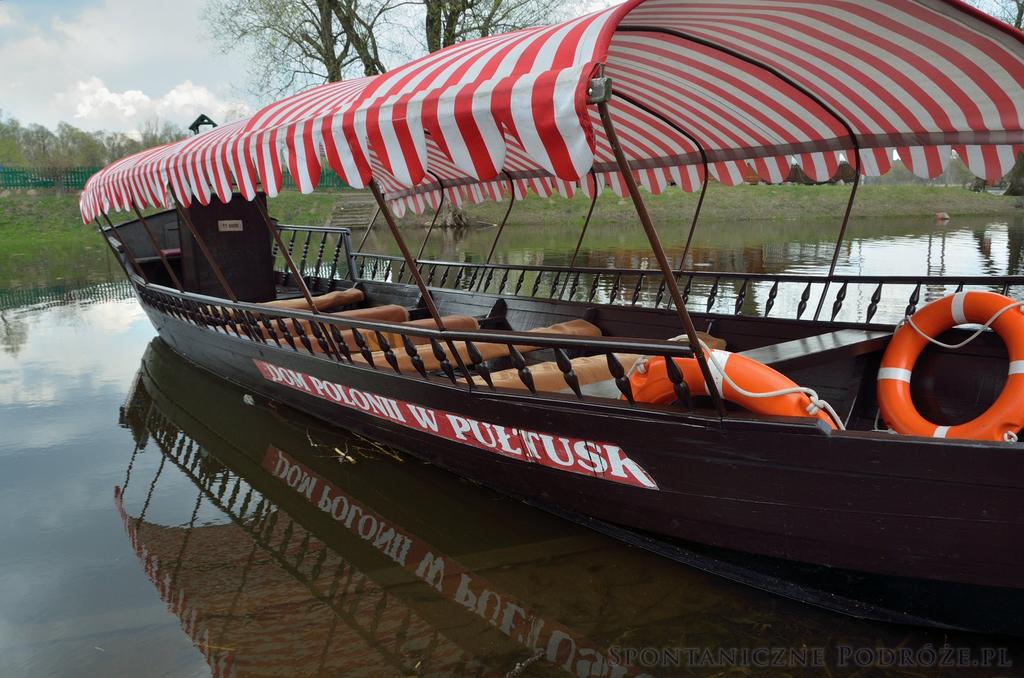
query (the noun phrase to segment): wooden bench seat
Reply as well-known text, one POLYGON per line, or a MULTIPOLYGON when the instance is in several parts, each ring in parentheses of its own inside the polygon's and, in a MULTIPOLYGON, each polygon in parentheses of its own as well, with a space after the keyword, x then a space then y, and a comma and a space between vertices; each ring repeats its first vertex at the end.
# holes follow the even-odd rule
MULTIPOLYGON (((442 316, 442 321, 447 330, 456 331, 471 331, 479 329, 479 323, 476 318, 464 315, 442 316)), ((381 333, 388 345, 397 352, 405 352, 401 334, 383 331, 381 333)), ((368 330, 359 331, 370 351, 378 352, 381 348, 375 331, 368 330)), ((436 323, 433 318, 422 318, 424 319, 399 321, 404 326, 432 329, 436 328, 436 323)), ((343 333, 347 345, 350 349, 359 350, 352 331, 347 331, 343 333)), ((429 337, 408 335, 412 344, 421 345, 429 343, 429 337)))
POLYGON ((882 350, 892 336, 892 332, 845 329, 740 352, 740 355, 756 360, 777 370, 783 371, 818 365, 832 360, 854 357, 882 350))
MULTIPOLYGON (((355 309, 325 314, 333 317, 344 318, 353 320, 395 323, 403 323, 409 321, 409 312, 406 308, 396 305, 385 305, 373 307, 355 309)), ((304 332, 309 336, 314 336, 309 321, 302 319, 296 320, 286 318, 285 322, 290 333, 295 334, 294 322, 298 322, 304 332)), ((349 329, 342 333, 346 338, 346 344, 355 347, 354 336, 349 329)), ((261 331, 265 338, 270 338, 266 328, 260 325, 261 331)), ((277 333, 278 323, 274 319, 271 323, 277 333)), ((372 333, 363 332, 364 336, 372 333)))
MULTIPOLYGON (((318 311, 328 312, 364 301, 364 295, 361 290, 354 288, 342 290, 337 290, 311 298, 318 311)), ((295 298, 269 301, 262 304, 269 307, 290 310, 310 310, 309 304, 303 296, 295 298)))
MULTIPOLYGON (((546 334, 559 334, 569 336, 601 336, 600 328, 582 319, 577 319, 549 326, 531 329, 527 332, 546 334)), ((491 360, 508 356, 510 352, 507 344, 473 342, 483 361, 491 360)), ((440 370, 440 361, 435 356, 431 348, 427 347, 418 351, 425 370, 430 372, 440 370)), ((406 373, 416 373, 417 371, 411 359, 399 344, 395 351, 399 371, 406 373)), ((457 352, 465 364, 469 365, 473 364, 465 342, 453 342, 457 352)), ((388 366, 383 351, 377 351, 372 354, 374 366, 388 366)), ((522 354, 540 349, 541 347, 527 345, 515 345, 522 354)), ((454 367, 458 362, 451 356, 447 345, 442 345, 446 356, 454 367)), ((360 355, 353 355, 354 360, 365 362, 360 355)))
MULTIPOLYGON (((603 354, 572 359, 571 364, 581 387, 612 380, 613 376, 608 367, 607 357, 603 354)), ((539 392, 559 392, 571 390, 556 362, 550 361, 527 366, 533 378, 535 390, 539 392)), ((497 388, 506 388, 518 390, 529 390, 515 368, 492 373, 492 383, 497 388)), ((615 354, 624 370, 628 371, 641 356, 636 354, 615 354)), ((480 377, 476 377, 475 381, 483 386, 487 383, 480 377)), ((619 394, 612 381, 611 382, 616 394, 619 394)))
MULTIPOLYGON (((885 347, 892 334, 887 332, 856 330, 840 330, 838 331, 741 352, 741 354, 778 369, 794 369, 845 356, 852 357, 880 350, 885 347)), ((618 398, 620 393, 615 385, 604 355, 577 358, 570 360, 584 395, 618 398)), ((527 366, 534 380, 535 390, 539 392, 571 392, 557 363, 552 361, 527 366)), ((528 390, 515 368, 492 373, 494 387, 518 390, 528 390)), ((641 356, 632 354, 615 354, 627 372, 641 356)), ((486 383, 481 377, 475 377, 476 383, 482 385, 486 383)), ((712 347, 725 344, 720 340, 716 340, 712 347)), ((706 343, 712 343, 702 336, 706 343)))
MULTIPOLYGON (((607 364, 607 356, 603 355, 582 357, 570 360, 582 390, 591 394, 605 396, 612 391, 619 393, 607 364), (589 389, 585 387, 601 384, 603 382, 610 382, 596 389, 589 389)), ((539 392, 558 392, 570 390, 556 362, 550 361, 532 365, 527 368, 533 376, 535 390, 539 392)), ((492 381, 495 387, 523 390, 528 390, 515 368, 492 373, 492 381)), ((703 332, 697 332, 699 339, 713 349, 724 350, 727 345, 725 340, 703 332)), ((641 356, 636 354, 615 354, 624 370, 628 371, 641 356)), ((678 341, 688 344, 686 337, 679 337, 678 341)), ((478 378, 478 383, 484 384, 483 378, 478 378)))

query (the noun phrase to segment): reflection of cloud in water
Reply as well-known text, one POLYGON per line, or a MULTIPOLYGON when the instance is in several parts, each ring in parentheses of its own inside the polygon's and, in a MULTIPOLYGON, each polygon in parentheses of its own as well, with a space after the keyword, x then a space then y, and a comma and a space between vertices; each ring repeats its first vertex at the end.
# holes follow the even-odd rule
POLYGON ((143 311, 134 299, 41 308, 20 309, 6 314, 14 322, 23 324, 24 339, 17 351, 0 353, 0 426, 6 434, 0 444, 0 451, 13 440, 22 448, 45 446, 64 439, 73 432, 83 430, 76 406, 86 398, 92 398, 102 393, 121 393, 135 372, 146 342, 154 333, 143 311), (59 407, 60 411, 42 421, 40 415, 16 416, 22 408, 59 407))
MULTIPOLYGON (((110 516, 110 488, 124 479, 123 432, 116 426, 117 410, 133 378, 146 345, 154 332, 134 298, 121 300, 74 299, 67 303, 33 303, 2 311, 5 322, 11 323, 0 338, 0 512, 11 529, 5 531, 0 561, 0 674, 12 670, 55 675, 82 674, 83 658, 93 656, 97 644, 140 659, 133 665, 144 666, 142 655, 172 652, 192 663, 200 658, 187 642, 178 640, 177 624, 152 597, 151 587, 131 559, 110 556, 124 551, 123 535, 115 519, 107 529, 95 529, 110 516), (11 337, 11 326, 20 334, 11 337)), ((140 457, 140 468, 147 468, 149 459, 140 457)))
MULTIPOLYGON (((119 654, 123 666, 145 666, 145 649, 157 656, 170 652, 191 664, 202 658, 181 635, 177 620, 170 617, 126 548, 120 524, 110 510, 111 488, 125 477, 124 432, 115 426, 117 407, 122 402, 127 384, 84 402, 74 435, 67 435, 45 449, 24 450, 21 454, 0 455, 0 511, 10 527, 4 532, 4 548, 0 550, 0 675, 17 666, 17 671, 43 675, 112 675, 82 668, 97 662, 95 645, 119 654), (137 654, 133 662, 124 657, 137 654)), ((153 474, 159 454, 140 454, 136 466, 142 472, 153 474)))
POLYGON ((122 301, 91 304, 82 309, 81 317, 85 324, 109 335, 120 334, 130 331, 145 315, 144 311, 134 298, 122 301))

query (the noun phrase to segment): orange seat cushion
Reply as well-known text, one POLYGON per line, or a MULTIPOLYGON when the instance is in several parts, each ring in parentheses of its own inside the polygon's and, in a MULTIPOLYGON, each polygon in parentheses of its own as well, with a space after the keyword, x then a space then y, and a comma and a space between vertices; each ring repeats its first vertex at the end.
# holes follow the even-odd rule
MULTIPOLYGON (((362 302, 365 298, 363 293, 360 289, 351 288, 344 290, 337 290, 321 295, 312 298, 315 308, 319 311, 327 312, 339 308, 362 302)), ((269 301, 262 304, 271 307, 292 310, 312 310, 304 296, 299 298, 269 301)))

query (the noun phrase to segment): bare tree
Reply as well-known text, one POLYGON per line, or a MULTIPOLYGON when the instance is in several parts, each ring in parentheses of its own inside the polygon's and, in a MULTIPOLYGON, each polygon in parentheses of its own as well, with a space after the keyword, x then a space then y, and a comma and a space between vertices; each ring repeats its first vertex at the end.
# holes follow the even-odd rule
POLYGON ((997 17, 1019 29, 1024 28, 1024 0, 993 0, 996 8, 993 14, 997 17))
POLYGON ((1024 21, 1024 0, 966 0, 969 4, 1021 30, 1024 21))
POLYGON ((312 84, 337 81, 354 74, 373 75, 386 71, 376 37, 384 26, 386 15, 407 2, 400 0, 210 0, 205 9, 204 16, 215 39, 221 42, 225 52, 234 49, 241 43, 249 47, 253 56, 252 86, 257 94, 274 96, 292 92, 312 84))
POLYGON ((212 33, 228 51, 242 43, 253 52, 253 85, 257 94, 275 96, 294 91, 309 85, 339 80, 356 75, 373 75, 385 72, 388 54, 401 54, 406 57, 439 49, 467 39, 555 21, 572 12, 573 3, 562 0, 209 0, 204 14, 212 33))
POLYGON ((574 2, 544 0, 423 0, 424 12, 424 26, 427 51, 432 52, 468 39, 502 33, 530 26, 549 24, 562 19, 573 13, 574 2))
MULTIPOLYGON (((204 16, 227 51, 242 42, 254 52, 254 86, 259 95, 280 95, 308 85, 339 80, 356 74, 373 75, 386 72, 385 53, 400 53, 407 58, 446 47, 464 40, 557 21, 574 12, 577 0, 209 0, 204 16), (416 25, 422 26, 422 40, 417 38, 416 25)), ((468 224, 463 211, 447 203, 442 222, 444 228, 458 228, 468 224)))

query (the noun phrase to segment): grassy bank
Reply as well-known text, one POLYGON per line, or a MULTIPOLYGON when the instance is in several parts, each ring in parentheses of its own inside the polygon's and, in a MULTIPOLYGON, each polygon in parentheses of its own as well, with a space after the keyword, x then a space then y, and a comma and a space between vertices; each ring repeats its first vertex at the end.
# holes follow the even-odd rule
POLYGON ((78 212, 78 199, 76 195, 62 195, 41 191, 33 195, 26 193, 10 193, 0 196, 0 287, 24 287, 68 281, 96 282, 107 278, 107 271, 113 262, 109 261, 106 249, 94 228, 83 225, 78 212))
MULTIPOLYGON (((22 286, 54 281, 57 276, 80 281, 106 277, 112 265, 94 228, 80 223, 77 195, 40 191, 0 193, 0 286, 22 286)), ((705 223, 733 223, 743 221, 834 221, 841 217, 849 196, 850 186, 742 186, 731 188, 713 184, 709 189, 702 218, 705 223)), ((948 212, 952 217, 1021 215, 1020 199, 973 193, 963 189, 913 186, 866 186, 861 188, 854 210, 855 219, 887 219, 931 217, 937 212, 948 212)), ((509 225, 567 224, 575 233, 589 204, 582 194, 571 200, 555 197, 549 200, 531 195, 514 208, 509 225)), ((272 214, 286 223, 321 225, 327 222, 338 194, 326 192, 305 196, 289 190, 270 202, 272 214)), ((696 205, 697 196, 672 189, 661 196, 645 196, 655 224, 678 224, 688 220, 696 205)), ((628 224, 636 222, 631 202, 608 193, 600 199, 594 218, 596 224, 628 224)), ((493 223, 501 220, 506 206, 497 202, 468 207, 469 217, 493 223)), ((403 220, 406 225, 422 224, 430 215, 409 215, 403 220)), ((128 218, 124 214, 113 216, 115 222, 128 218)))
MULTIPOLYGON (((833 220, 842 216, 850 195, 851 186, 747 186, 727 187, 713 183, 708 190, 701 216, 703 222, 833 220)), ((943 211, 954 217, 973 215, 1000 215, 1014 212, 1020 199, 972 192, 959 188, 908 186, 862 186, 859 191, 853 213, 854 218, 882 218, 929 217, 943 211)), ((514 208, 511 223, 561 223, 581 218, 588 206, 585 195, 568 200, 557 197, 547 200, 531 195, 514 208)), ((655 224, 678 221, 682 215, 692 215, 698 200, 698 194, 670 190, 658 196, 644 196, 655 224)), ((600 222, 631 223, 636 217, 631 201, 619 198, 608 191, 599 201, 594 218, 600 222)), ((490 204, 471 207, 471 211, 482 220, 495 222, 502 218, 504 206, 490 204)))
MULTIPOLYGON (((850 186, 750 186, 728 187, 712 184, 709 188, 701 220, 714 221, 830 220, 842 215, 850 194, 850 186)), ((74 247, 91 238, 95 230, 82 225, 78 211, 78 195, 38 191, 0 193, 0 253, 6 256, 37 249, 39 245, 74 247)), ((865 186, 860 188, 853 212, 854 218, 897 218, 930 217, 940 211, 954 216, 1019 214, 1023 199, 971 192, 961 188, 909 186, 865 186)), ((320 225, 327 223, 338 193, 330 192, 302 195, 294 191, 286 191, 270 201, 271 214, 286 223, 320 225)), ((546 200, 531 194, 514 207, 510 223, 540 224, 553 223, 584 214, 589 205, 584 195, 568 200, 557 196, 546 200)), ((653 218, 677 220, 684 214, 691 214, 697 205, 697 195, 675 190, 656 196, 644 195, 653 218)), ((621 223, 636 218, 632 202, 607 192, 598 202, 594 219, 621 223)), ((507 207, 506 203, 484 203, 468 206, 467 211, 472 218, 492 222, 500 221, 507 207)), ((428 215, 408 215, 405 222, 422 222, 428 215)), ((127 214, 114 214, 111 218, 116 222, 129 218, 127 214)))
MULTIPOLYGON (((706 222, 832 220, 841 218, 850 195, 851 186, 749 186, 727 187, 714 183, 709 187, 701 219, 706 222)), ((1016 214, 1022 199, 971 192, 959 187, 895 186, 872 186, 860 187, 853 214, 854 218, 901 218, 932 217, 938 212, 947 212, 951 217, 1016 214)), ((581 195, 569 200, 556 196, 548 200, 531 194, 513 208, 509 224, 579 223, 589 206, 587 198, 581 195)), ((270 202, 272 214, 289 223, 321 225, 329 219, 335 196, 329 193, 305 195, 287 191, 270 202)), ((655 223, 676 222, 684 215, 692 215, 699 196, 676 190, 670 190, 658 196, 644 196, 655 223)), ((608 192, 599 200, 594 216, 595 222, 630 223, 636 218, 632 202, 608 192)), ((493 223, 501 220, 507 207, 505 203, 484 203, 466 208, 471 218, 493 223)), ((422 222, 431 216, 427 215, 408 215, 403 221, 408 224, 422 222)))

